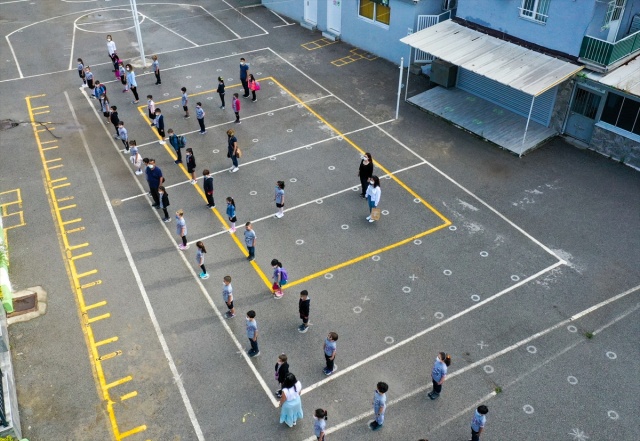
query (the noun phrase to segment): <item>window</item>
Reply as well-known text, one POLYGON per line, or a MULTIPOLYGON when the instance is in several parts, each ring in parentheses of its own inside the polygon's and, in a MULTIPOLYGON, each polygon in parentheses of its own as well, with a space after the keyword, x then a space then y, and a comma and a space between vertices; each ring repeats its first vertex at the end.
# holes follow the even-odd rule
POLYGON ((386 25, 390 25, 390 13, 389 0, 360 0, 359 11, 359 15, 364 18, 386 25))
POLYGON ((626 131, 640 135, 640 102, 614 93, 609 92, 601 117, 601 121, 605 122, 626 131))
POLYGON ((609 28, 612 21, 617 21, 621 19, 621 16, 624 10, 624 7, 626 0, 611 0, 608 4, 607 12, 605 16, 603 24, 602 29, 606 29, 609 28))
POLYGON ((539 23, 546 23, 548 18, 548 13, 550 2, 552 0, 522 0, 522 5, 520 9, 520 17, 532 20, 539 23))

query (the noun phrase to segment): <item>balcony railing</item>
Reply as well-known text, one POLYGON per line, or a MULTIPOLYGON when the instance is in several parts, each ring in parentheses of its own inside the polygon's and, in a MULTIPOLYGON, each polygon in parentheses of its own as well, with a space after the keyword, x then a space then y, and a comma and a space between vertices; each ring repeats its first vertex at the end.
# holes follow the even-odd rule
POLYGON ((586 63, 595 65, 605 70, 610 66, 619 61, 636 52, 640 51, 640 30, 616 42, 610 42, 593 37, 585 36, 582 43, 579 56, 580 60, 586 63))

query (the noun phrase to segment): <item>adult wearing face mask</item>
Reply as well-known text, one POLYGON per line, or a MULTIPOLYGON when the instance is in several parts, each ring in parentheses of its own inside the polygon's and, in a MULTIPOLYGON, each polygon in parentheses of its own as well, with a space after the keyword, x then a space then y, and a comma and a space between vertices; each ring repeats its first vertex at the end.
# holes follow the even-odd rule
POLYGON ((240 58, 240 78, 244 91, 243 98, 248 98, 250 94, 248 84, 249 69, 249 65, 244 58, 240 58))
POLYGON ((152 206, 155 208, 160 208, 159 190, 159 186, 163 185, 165 180, 162 173, 161 169, 155 165, 155 159, 150 158, 149 163, 146 169, 146 175, 150 190, 154 203, 152 206))
POLYGON ((134 70, 132 65, 130 64, 126 64, 126 68, 127 74, 126 73, 127 81, 129 87, 133 94, 135 99, 132 103, 137 104, 139 101, 139 97, 137 91, 137 84, 136 82, 134 70))
POLYGON ((373 175, 373 170, 374 166, 371 154, 367 152, 361 158, 358 175, 360 179, 361 185, 361 197, 365 198, 369 180, 373 175))

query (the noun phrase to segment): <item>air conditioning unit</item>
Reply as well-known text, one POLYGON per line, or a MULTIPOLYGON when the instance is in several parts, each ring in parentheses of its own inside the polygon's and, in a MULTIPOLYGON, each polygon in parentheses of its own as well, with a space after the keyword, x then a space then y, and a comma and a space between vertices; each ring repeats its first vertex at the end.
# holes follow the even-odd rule
POLYGON ((442 5, 442 10, 445 11, 446 11, 457 8, 457 0, 443 0, 442 5))
POLYGON ((436 59, 432 62, 431 69, 430 81, 443 87, 448 88, 454 87, 456 83, 458 67, 441 59, 436 59))

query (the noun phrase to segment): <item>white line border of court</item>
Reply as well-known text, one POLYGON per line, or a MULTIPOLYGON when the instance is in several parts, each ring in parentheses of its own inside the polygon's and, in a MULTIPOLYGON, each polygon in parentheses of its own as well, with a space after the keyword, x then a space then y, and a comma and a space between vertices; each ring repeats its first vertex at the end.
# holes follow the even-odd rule
MULTIPOLYGON (((162 228, 190 273, 197 284, 202 294, 211 307, 221 324, 244 359, 247 365, 254 375, 272 404, 277 408, 279 403, 274 397, 269 387, 266 382, 250 359, 245 350, 218 308, 196 272, 184 253, 179 251, 174 239, 174 235, 169 230, 166 223, 162 222, 161 218, 157 211, 152 210, 162 228)), ((119 153, 119 148, 104 121, 104 118, 101 118, 87 93, 81 92, 100 124, 104 130, 116 151, 121 158, 137 186, 143 191, 142 184, 137 180, 133 170, 130 166, 128 159, 119 153)), ((196 429, 196 433, 202 433, 198 422, 185 389, 183 385, 180 391, 187 410, 191 409, 190 418, 192 423, 196 429)), ((176 369, 171 368, 175 378, 176 384, 183 384, 180 375, 176 369)), ((105 200, 110 212, 113 210, 110 200, 106 194, 105 200)), ((147 307, 151 314, 153 311, 150 300, 147 307)), ((164 341, 164 337, 160 329, 158 338, 164 341)), ((199 441, 204 441, 204 436, 198 437, 199 441)), ((144 289, 144 285, 140 285, 144 289)))
MULTIPOLYGON (((547 334, 581 318, 605 306, 640 290, 640 285, 638 285, 573 315, 567 319, 561 321, 552 326, 519 341, 499 351, 447 375, 449 381, 454 378, 521 347, 547 334)), ((373 411, 367 411, 327 429, 325 433, 330 434, 356 423, 373 415, 373 411)), ((442 427, 461 416, 466 412, 496 395, 493 391, 477 402, 437 426, 432 430, 442 427)), ((425 385, 390 401, 387 405, 394 405, 428 390, 432 385, 425 385)), ((640 304, 636 304, 594 332, 594 334, 602 331, 640 308, 640 304)), ((545 361, 509 383, 505 387, 510 387, 549 362, 545 361)), ((551 358, 553 359, 581 343, 588 340, 582 338, 551 358)), ((315 437, 309 437, 303 441, 315 441, 315 437)), ((304 387, 301 395, 305 393, 304 387)))
MULTIPOLYGON (((554 252, 501 213, 486 202, 481 198, 456 181, 403 143, 381 127, 376 127, 383 133, 392 140, 419 159, 424 162, 435 171, 472 197, 514 228, 560 262, 566 266, 567 262, 561 258, 554 252)), ((276 56, 320 88, 326 92, 333 95, 340 102, 366 121, 374 125, 375 123, 356 109, 316 81, 309 76, 278 53, 269 47, 268 49, 276 56)))

